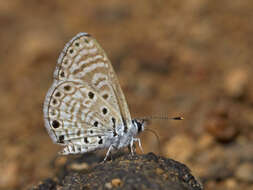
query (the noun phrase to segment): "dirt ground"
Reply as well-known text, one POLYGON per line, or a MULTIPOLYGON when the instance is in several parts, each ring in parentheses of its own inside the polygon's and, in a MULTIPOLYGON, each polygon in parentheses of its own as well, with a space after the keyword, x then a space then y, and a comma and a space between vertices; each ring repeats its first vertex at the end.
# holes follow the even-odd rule
POLYGON ((52 82, 56 61, 66 42, 79 32, 86 32, 94 36, 106 51, 115 69, 128 102, 132 117, 155 116, 182 116, 186 119, 182 121, 162 120, 153 120, 148 127, 159 135, 160 145, 154 134, 147 131, 141 135, 144 152, 154 152, 186 164, 201 180, 206 190, 242 189, 247 190, 253 189, 253 88, 251 88, 253 71, 253 37, 253 0, 234 1, 224 0, 166 1, 160 0, 118 1, 114 0, 100 1, 89 1, 81 0, 71 1, 49 0, 5 1, 1 0, 0 5, 0 83, 0 151, 0 189, 27 189, 41 180, 54 175, 53 163, 59 158, 57 154, 61 147, 53 144, 44 127, 42 108, 45 95, 52 82))

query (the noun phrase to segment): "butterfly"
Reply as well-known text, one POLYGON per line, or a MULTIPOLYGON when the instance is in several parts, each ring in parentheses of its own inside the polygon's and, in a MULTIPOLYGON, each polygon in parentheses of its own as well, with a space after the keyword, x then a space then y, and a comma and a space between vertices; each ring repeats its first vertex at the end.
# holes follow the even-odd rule
POLYGON ((140 139, 136 137, 140 132, 144 130, 145 123, 145 119, 132 119, 128 107, 127 103, 111 63, 103 49, 93 37, 87 33, 79 33, 66 44, 58 59, 57 65, 54 74, 54 81, 47 93, 43 107, 45 126, 53 142, 64 146, 60 154, 66 155, 71 154, 85 153, 101 149, 108 148, 104 161, 106 160, 111 151, 129 146, 132 153, 134 152, 133 147, 134 142, 137 141, 141 149, 141 143, 140 139))

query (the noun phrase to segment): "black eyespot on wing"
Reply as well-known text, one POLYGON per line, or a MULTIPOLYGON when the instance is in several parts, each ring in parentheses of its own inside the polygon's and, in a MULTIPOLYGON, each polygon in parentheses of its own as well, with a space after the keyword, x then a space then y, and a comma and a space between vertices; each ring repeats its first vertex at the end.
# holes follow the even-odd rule
POLYGON ((94 97, 94 93, 90 91, 88 94, 88 97, 91 99, 95 98, 94 97))
POLYGON ((98 121, 95 121, 93 125, 96 127, 98 126, 98 121))
POLYGON ((57 100, 55 99, 53 99, 52 102, 54 105, 57 104, 57 100))
POLYGON ((60 74, 61 77, 65 77, 65 74, 63 70, 60 74))
POLYGON ((89 143, 87 136, 86 138, 85 136, 84 141, 85 143, 89 143))
POLYGON ((101 136, 99 136, 100 141, 99 139, 98 144, 103 144, 103 138, 102 140, 101 136))
POLYGON ((104 107, 102 110, 102 111, 104 115, 108 112, 107 108, 104 107))
POLYGON ((64 135, 60 135, 59 138, 58 143, 64 143, 64 135))
POLYGON ((77 46, 81 45, 77 42, 75 44, 75 46, 79 47, 77 46))
POLYGON ((105 94, 102 96, 105 100, 108 99, 109 95, 108 97, 108 94, 105 94))
POLYGON ((71 90, 71 86, 67 85, 65 87, 64 85, 64 90, 68 91, 71 90))
POLYGON ((93 134, 93 130, 90 130, 90 134, 93 134))
POLYGON ((69 52, 71 54, 74 52, 73 49, 70 49, 69 52))
POLYGON ((52 125, 53 129, 54 127, 55 129, 60 127, 60 125, 59 121, 55 120, 53 120, 52 125))
POLYGON ((58 97, 62 96, 61 95, 61 93, 60 92, 56 92, 55 96, 58 97))

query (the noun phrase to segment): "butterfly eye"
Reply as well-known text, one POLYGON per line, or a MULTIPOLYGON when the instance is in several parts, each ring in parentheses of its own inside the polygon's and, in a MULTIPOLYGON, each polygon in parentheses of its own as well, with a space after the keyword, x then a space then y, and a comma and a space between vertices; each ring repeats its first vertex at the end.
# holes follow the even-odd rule
POLYGON ((143 130, 142 127, 143 123, 142 123, 138 121, 136 121, 137 126, 138 130, 138 134, 139 133, 143 130))

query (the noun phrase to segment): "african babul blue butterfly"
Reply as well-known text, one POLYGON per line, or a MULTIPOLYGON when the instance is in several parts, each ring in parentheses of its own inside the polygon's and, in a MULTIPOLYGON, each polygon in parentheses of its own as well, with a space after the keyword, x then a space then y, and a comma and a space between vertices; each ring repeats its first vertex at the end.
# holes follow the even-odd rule
MULTIPOLYGON (((104 51, 94 38, 90 35, 86 33, 79 33, 66 44, 59 57, 54 74, 54 81, 46 96, 43 109, 44 113, 45 126, 53 142, 65 146, 60 153, 64 155, 90 152, 99 149, 108 148, 105 160, 113 149, 118 149, 128 146, 133 154, 133 145, 136 140, 142 150, 140 139, 136 137, 138 133, 144 130, 145 123, 145 119, 131 119, 127 103, 112 66, 104 51)), ((175 119, 182 119, 180 118, 172 118, 175 119)))

